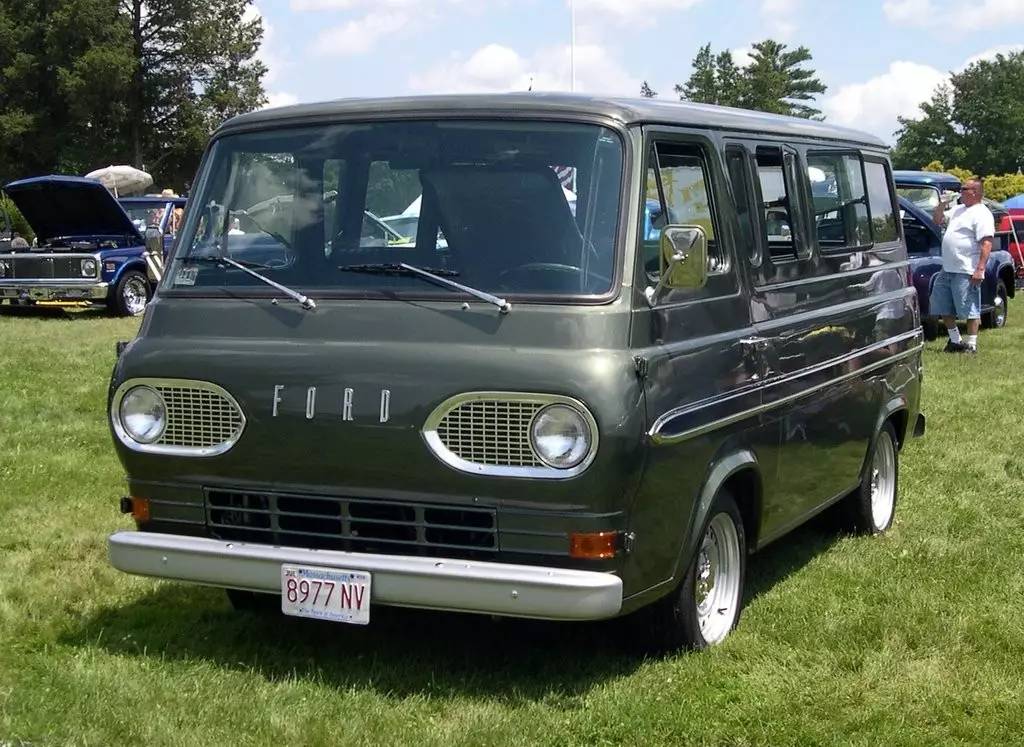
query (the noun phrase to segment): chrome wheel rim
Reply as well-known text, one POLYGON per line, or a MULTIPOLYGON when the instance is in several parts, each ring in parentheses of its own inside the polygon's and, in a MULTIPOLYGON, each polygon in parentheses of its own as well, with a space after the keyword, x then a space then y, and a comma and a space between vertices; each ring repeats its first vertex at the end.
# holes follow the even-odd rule
POLYGON ((871 505, 872 521, 876 531, 881 531, 888 527, 893 515, 896 487, 895 446, 888 431, 883 430, 878 437, 871 469, 871 505))
POLYGON ((736 527, 729 514, 719 513, 710 522, 701 543, 695 565, 695 598, 698 626, 704 640, 709 644, 715 644, 722 640, 733 627, 739 607, 741 562, 739 540, 736 527))
POLYGON ((995 306, 993 314, 995 327, 1002 327, 1005 325, 1007 312, 1006 303, 1006 299, 1001 295, 996 297, 995 302, 995 306))
POLYGON ((138 277, 131 277, 125 283, 122 290, 122 297, 126 311, 131 315, 137 315, 144 310, 147 300, 147 292, 146 283, 138 277))

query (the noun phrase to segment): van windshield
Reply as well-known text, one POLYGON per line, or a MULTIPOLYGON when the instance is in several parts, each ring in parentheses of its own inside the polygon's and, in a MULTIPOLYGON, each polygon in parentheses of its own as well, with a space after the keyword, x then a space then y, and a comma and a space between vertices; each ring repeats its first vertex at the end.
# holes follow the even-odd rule
POLYGON ((189 261, 197 257, 224 256, 259 267, 261 273, 286 286, 321 295, 449 297, 457 295, 405 273, 344 271, 355 265, 394 265, 404 263, 443 273, 461 284, 510 296, 595 296, 609 292, 614 274, 623 164, 622 140, 612 131, 597 125, 459 120, 367 123, 285 128, 225 136, 213 144, 165 287, 200 292, 221 289, 234 295, 267 289, 258 279, 222 263, 189 261))

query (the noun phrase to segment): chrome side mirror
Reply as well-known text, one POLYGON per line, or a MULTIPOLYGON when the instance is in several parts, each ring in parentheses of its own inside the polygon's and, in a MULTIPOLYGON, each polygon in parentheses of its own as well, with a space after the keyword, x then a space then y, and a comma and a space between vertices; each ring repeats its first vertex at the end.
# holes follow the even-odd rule
POLYGON ((163 257, 163 237, 159 227, 151 226, 145 231, 145 246, 144 257, 150 278, 155 284, 161 280, 164 268, 163 257))
POLYGON ((662 231, 660 241, 661 275, 656 286, 649 286, 643 291, 649 306, 653 308, 657 303, 664 289, 702 288, 707 281, 708 247, 707 235, 704 228, 698 225, 668 225, 662 231))

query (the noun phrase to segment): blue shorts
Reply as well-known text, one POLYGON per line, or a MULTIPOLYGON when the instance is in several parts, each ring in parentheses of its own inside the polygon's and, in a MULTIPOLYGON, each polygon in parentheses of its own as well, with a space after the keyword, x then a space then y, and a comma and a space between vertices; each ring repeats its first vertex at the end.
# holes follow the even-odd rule
POLYGON ((963 273, 950 273, 940 270, 936 275, 930 294, 929 305, 929 314, 936 316, 952 316, 958 319, 980 319, 981 299, 981 285, 971 285, 971 275, 963 273))

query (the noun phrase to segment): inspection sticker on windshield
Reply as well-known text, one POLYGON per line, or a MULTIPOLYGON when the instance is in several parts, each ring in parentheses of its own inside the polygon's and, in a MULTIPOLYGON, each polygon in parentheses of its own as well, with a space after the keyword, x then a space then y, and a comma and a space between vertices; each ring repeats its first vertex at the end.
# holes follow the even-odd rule
POLYGON ((174 285, 194 286, 198 273, 198 267, 183 267, 179 269, 174 281, 174 285))
POLYGON ((340 622, 364 625, 368 624, 370 616, 371 576, 367 572, 308 566, 281 565, 281 606, 283 614, 340 622))

